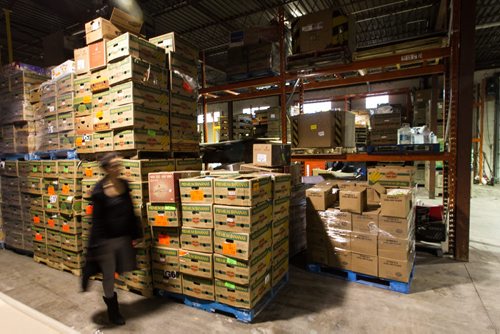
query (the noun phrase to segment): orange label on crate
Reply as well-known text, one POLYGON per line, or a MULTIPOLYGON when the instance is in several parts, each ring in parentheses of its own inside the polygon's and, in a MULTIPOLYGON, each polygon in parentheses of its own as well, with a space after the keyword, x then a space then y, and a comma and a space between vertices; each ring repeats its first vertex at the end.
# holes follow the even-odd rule
POLYGON ((223 246, 223 254, 228 255, 236 255, 237 248, 235 243, 224 243, 223 246))
POLYGON ((170 244, 170 236, 166 235, 159 234, 161 235, 158 236, 158 240, 159 244, 167 246, 171 245, 170 244))
POLYGON ((43 239, 43 237, 40 233, 36 233, 35 236, 35 240, 40 241, 44 240, 43 239))
POLYGON ((159 215, 155 216, 155 224, 160 225, 167 225, 167 220, 165 216, 163 215, 159 215))
POLYGON ((67 232, 71 231, 70 230, 70 226, 68 224, 64 223, 62 227, 62 231, 67 232))
POLYGON ((81 137, 77 137, 75 140, 76 147, 77 146, 82 146, 83 142, 83 139, 81 137))
POLYGON ((62 188, 62 194, 64 195, 68 195, 70 192, 70 186, 68 185, 63 185, 62 188))
POLYGON ((85 211, 87 215, 91 215, 93 212, 93 205, 87 205, 85 209, 85 211))
POLYGON ((40 217, 33 217, 33 222, 36 224, 40 223, 40 217))
POLYGON ((114 275, 115 279, 118 279, 119 278, 119 274, 115 272, 114 275))
POLYGON ((93 176, 93 172, 92 168, 87 167, 85 170, 85 176, 87 177, 91 177, 93 176))
POLYGON ((190 197, 192 201, 203 201, 204 199, 204 192, 201 190, 192 190, 190 193, 190 197))
POLYGON ((49 186, 47 190, 48 191, 48 195, 55 195, 55 188, 53 186, 49 186))
POLYGON ((183 250, 179 250, 179 256, 184 256, 188 254, 189 253, 183 250))
POLYGON ((55 222, 54 219, 48 219, 47 223, 50 227, 54 227, 55 226, 55 222))

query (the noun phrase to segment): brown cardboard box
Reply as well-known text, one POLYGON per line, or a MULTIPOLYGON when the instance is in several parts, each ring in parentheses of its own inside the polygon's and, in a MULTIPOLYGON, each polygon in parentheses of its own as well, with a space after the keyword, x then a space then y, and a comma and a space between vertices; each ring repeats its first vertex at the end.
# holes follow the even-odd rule
POLYGON ((352 270, 352 253, 350 250, 346 250, 338 248, 334 248, 333 250, 328 253, 328 265, 334 268, 337 268, 345 270, 352 270))
POLYGON ((290 197, 291 193, 291 175, 282 173, 261 173, 259 174, 270 176, 272 180, 272 197, 274 200, 279 199, 285 197, 290 197))
POLYGON ((215 279, 215 287, 216 299, 218 302, 237 307, 246 309, 250 309, 254 307, 271 287, 271 273, 267 273, 250 285, 244 286, 225 281, 215 279))
POLYGON ((341 211, 338 209, 331 208, 325 211, 319 213, 322 221, 324 225, 327 229, 337 229, 351 231, 352 229, 352 216, 351 212, 341 211))
POLYGON ((119 9, 120 8, 115 7, 112 12, 110 20, 114 25, 124 32, 131 32, 135 34, 140 34, 143 23, 143 20, 140 18, 129 14, 124 11, 119 9))
POLYGON ((202 229, 198 228, 182 227, 180 239, 181 243, 181 248, 184 250, 197 251, 195 252, 213 253, 213 229, 202 229))
POLYGON ((92 141, 95 153, 96 152, 108 152, 113 151, 114 146, 114 142, 113 131, 108 131, 104 132, 94 133, 92 136, 92 141))
POLYGON ((163 152, 167 151, 170 144, 170 137, 167 131, 142 129, 127 129, 123 130, 116 130, 113 139, 113 148, 115 151, 122 150, 138 150, 156 152, 163 152))
POLYGON ((175 203, 180 200, 179 183, 179 179, 185 178, 189 178, 200 175, 200 171, 184 171, 182 172, 164 172, 150 173, 148 177, 149 185, 149 198, 152 203, 175 203))
POLYGON ((153 267, 152 271, 153 279, 153 286, 155 289, 159 289, 173 293, 179 294, 183 294, 182 279, 182 274, 172 271, 155 268, 153 267))
POLYGON ((149 39, 150 42, 162 48, 164 48, 166 53, 174 52, 180 54, 184 57, 194 61, 198 60, 199 56, 198 50, 183 40, 178 34, 172 32, 166 34, 149 39))
POLYGON ((331 229, 326 232, 330 241, 331 248, 338 248, 346 250, 351 250, 352 246, 352 231, 340 230, 331 229))
POLYGON ((146 128, 150 131, 159 130, 168 130, 169 122, 168 117, 168 113, 165 111, 153 109, 145 108, 137 104, 132 103, 112 108, 110 108, 111 129, 116 129, 132 127, 135 128, 146 128))
POLYGON ((209 279, 188 275, 182 275, 183 294, 197 298, 207 300, 215 300, 215 288, 213 279, 209 279))
POLYGON ((289 229, 290 221, 289 217, 285 217, 279 220, 273 220, 272 226, 272 230, 273 242, 276 242, 289 237, 289 229))
POLYGON ((182 226, 186 227, 205 228, 214 228, 213 205, 211 204, 202 204, 182 203, 182 226))
POLYGON ((284 218, 288 218, 290 215, 290 197, 286 197, 282 198, 273 200, 273 220, 279 220, 284 218))
POLYGON ((232 206, 214 205, 214 227, 219 230, 240 233, 251 233, 261 228, 262 226, 270 224, 272 220, 272 207, 269 202, 264 202, 254 207, 240 207, 232 206))
POLYGON ((357 186, 353 187, 349 187, 344 190, 340 190, 339 202, 340 204, 340 210, 355 213, 361 214, 365 210, 366 206, 366 188, 357 186))
POLYGON ((233 177, 221 178, 215 179, 214 186, 214 196, 215 204, 243 206, 255 206, 271 199, 272 191, 272 185, 270 176, 251 174, 253 175, 242 175, 233 177))
POLYGON ((373 234, 356 232, 351 232, 351 249, 353 252, 360 253, 368 255, 377 255, 377 234, 373 234))
POLYGON ((214 176, 200 176, 198 177, 184 178, 179 180, 179 185, 180 195, 182 203, 201 203, 210 204, 214 202, 214 176))
POLYGON ((409 213, 412 208, 413 196, 413 192, 409 189, 390 189, 387 194, 381 194, 381 215, 386 216, 403 218, 407 217, 409 213))
POLYGON ((215 253, 220 254, 239 259, 248 260, 255 256, 257 256, 271 246, 272 240, 271 228, 269 225, 265 225, 259 230, 251 234, 245 233, 237 233, 219 230, 215 229, 214 244, 215 253))
POLYGON ((338 198, 338 191, 332 187, 335 187, 336 183, 329 181, 325 181, 317 184, 313 187, 306 190, 306 196, 309 202, 315 210, 326 210, 330 207, 333 206, 338 198))
POLYGON ((180 236, 178 228, 164 227, 153 227, 152 230, 153 245, 156 247, 165 247, 172 248, 177 249, 175 248, 180 248, 180 236))
POLYGON ((410 212, 406 218, 379 216, 379 230, 393 236, 393 237, 405 239, 413 232, 414 224, 414 210, 410 210, 410 212))
POLYGON ((147 212, 148 222, 150 226, 177 227, 181 226, 181 214, 180 210, 179 205, 175 203, 167 204, 159 204, 147 203, 147 212))
POLYGON ((373 208, 368 208, 369 211, 366 211, 361 214, 352 214, 352 230, 357 232, 368 233, 378 233, 380 209, 371 207, 373 208))
POLYGON ((115 61, 128 56, 132 56, 150 64, 164 68, 166 65, 166 55, 164 50, 145 40, 137 36, 130 33, 125 33, 107 42, 107 54, 108 62, 115 61))
POLYGON ((107 66, 107 57, 106 46, 107 40, 105 39, 88 45, 89 67, 90 71, 94 71, 99 70, 107 66))
POLYGON ((378 276, 378 257, 373 255, 369 255, 352 252, 352 261, 351 265, 354 272, 360 273, 373 276, 378 276))
POLYGON ((265 167, 257 166, 254 164, 241 164, 240 167, 240 172, 253 172, 272 173, 280 173, 283 171, 283 167, 265 167))
POLYGON ((409 252, 412 252, 415 248, 415 244, 414 235, 410 235, 407 239, 402 239, 396 238, 389 236, 384 233, 380 233, 378 239, 378 253, 381 257, 399 260, 406 260, 409 252))
POLYGON ((201 171, 202 169, 202 160, 198 158, 186 158, 184 159, 175 159, 175 165, 176 171, 197 170, 201 171))
POLYGON ((414 261, 415 257, 415 252, 410 252, 406 260, 398 260, 379 257, 378 261, 379 265, 378 272, 379 270, 379 277, 403 282, 409 282, 413 268, 414 261))
POLYGON ((135 182, 148 181, 148 175, 151 173, 168 172, 172 172, 175 168, 175 164, 173 159, 155 160, 137 160, 121 159, 122 168, 120 176, 130 182, 135 182))
POLYGON ((257 166, 269 167, 290 165, 291 149, 291 145, 287 144, 253 144, 253 164, 257 166))
POLYGON ((277 262, 273 264, 272 269, 272 285, 273 287, 277 285, 289 271, 289 259, 288 257, 284 257, 277 262))
POLYGON ((200 277, 209 278, 213 278, 214 275, 213 270, 213 255, 194 251, 188 251, 183 249, 179 251, 179 259, 180 269, 181 273, 195 276, 200 277))
POLYGON ((116 37, 122 33, 114 24, 107 20, 103 18, 98 18, 85 24, 86 39, 86 43, 89 44, 101 40, 105 38, 108 39, 112 39, 116 37))
POLYGON ((75 73, 79 75, 88 73, 90 71, 89 58, 89 50, 87 46, 79 49, 74 49, 74 54, 76 69, 75 68, 75 73))
POLYGON ((108 90, 110 85, 109 80, 109 73, 107 68, 103 68, 101 69, 91 73, 90 82, 91 89, 92 93, 95 93, 108 90))
POLYGON ((272 259, 272 254, 270 248, 258 256, 254 257, 249 261, 244 261, 228 257, 218 254, 214 254, 214 275, 216 279, 224 280, 238 284, 245 285, 251 284, 271 269, 272 259))
POLYGON ((328 111, 326 112, 320 112, 312 114, 302 114, 298 116, 299 127, 298 131, 299 139, 298 147, 305 148, 324 147, 328 148, 337 147, 355 147, 355 137, 354 114, 342 111, 328 111))
POLYGON ((159 269, 167 271, 176 272, 180 272, 179 253, 178 249, 167 248, 161 247, 151 247, 151 255, 152 265, 153 269, 159 269))
POLYGON ((414 186, 414 181, 415 167, 386 166, 385 166, 383 167, 368 168, 368 181, 369 185, 373 185, 378 183, 385 187, 399 187, 408 188, 414 186))

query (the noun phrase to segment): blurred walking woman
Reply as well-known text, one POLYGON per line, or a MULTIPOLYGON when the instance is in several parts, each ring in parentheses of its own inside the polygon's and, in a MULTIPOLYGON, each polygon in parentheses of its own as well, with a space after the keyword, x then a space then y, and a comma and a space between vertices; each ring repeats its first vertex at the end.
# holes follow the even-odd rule
POLYGON ((92 217, 92 223, 85 266, 82 279, 82 290, 87 291, 89 277, 102 271, 103 277, 104 302, 107 306, 109 321, 117 325, 124 325, 125 321, 119 311, 117 295, 114 290, 115 274, 136 270, 136 255, 132 244, 135 240, 142 237, 141 224, 135 215, 128 182, 120 177, 121 163, 119 156, 115 153, 108 153, 101 159, 100 164, 105 173, 105 177, 96 184, 92 193, 93 212, 92 217))

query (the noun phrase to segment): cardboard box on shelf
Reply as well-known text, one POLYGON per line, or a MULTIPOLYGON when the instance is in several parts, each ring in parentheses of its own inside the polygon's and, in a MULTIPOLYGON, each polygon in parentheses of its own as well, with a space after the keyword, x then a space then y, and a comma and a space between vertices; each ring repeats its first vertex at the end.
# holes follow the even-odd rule
POLYGON ((120 35, 121 32, 112 22, 100 17, 85 24, 86 42, 88 44, 104 39, 112 39, 120 35))
POLYGON ((61 233, 59 232, 60 226, 60 225, 54 229, 47 227, 47 244, 51 246, 57 247, 61 247, 61 233))
POLYGON ((184 171, 182 172, 160 172, 150 173, 148 177, 149 187, 149 195, 151 203, 174 203, 180 201, 179 179, 190 178, 201 175, 199 171, 184 171))
POLYGON ((41 161, 29 161, 29 168, 30 170, 29 177, 35 177, 40 178, 43 176, 43 172, 42 165, 41 161))
MULTIPOLYGON (((50 70, 52 80, 59 80, 63 77, 68 75, 72 75, 75 71, 75 64, 73 60, 68 60, 54 67, 50 70)), ((58 89, 58 91, 63 91, 58 89)))
POLYGON ((357 186, 352 186, 340 191, 339 199, 340 207, 341 211, 348 211, 348 212, 361 214, 365 210, 367 203, 366 192, 366 188, 357 186))
POLYGON ((201 171, 202 169, 202 160, 198 158, 187 158, 185 159, 175 159, 175 165, 176 171, 196 170, 201 171))
POLYGON ((189 296, 205 300, 215 300, 215 291, 214 280, 205 278, 182 274, 182 278, 183 294, 189 296))
POLYGON ((368 275, 373 276, 378 276, 378 256, 363 254, 352 252, 352 264, 351 262, 352 271, 359 273, 368 275))
POLYGON ((116 131, 113 140, 113 146, 114 150, 139 150, 161 152, 168 151, 170 139, 168 132, 160 130, 130 129, 124 130, 116 131))
POLYGON ((213 278, 213 256, 210 252, 209 254, 181 249, 179 252, 179 259, 180 269, 181 273, 195 276, 200 277, 209 278, 209 279, 213 278))
POLYGON ((378 275, 379 277, 402 282, 409 282, 410 278, 412 274, 415 257, 415 253, 409 253, 406 260, 399 260, 379 257, 378 262, 378 275))
POLYGON ((270 176, 258 175, 242 175, 234 177, 218 178, 214 180, 214 196, 216 204, 226 205, 249 206, 255 206, 263 202, 271 199, 272 191, 272 185, 270 176))
POLYGON ((272 222, 272 207, 269 202, 264 202, 254 207, 227 206, 221 205, 214 205, 213 212, 214 210, 214 227, 219 230, 229 231, 232 232, 251 233, 272 222))
POLYGON ((213 203, 214 199, 214 176, 200 176, 198 177, 188 178, 184 178, 179 180, 179 185, 180 195, 182 203, 204 203, 209 204, 213 203))
POLYGON ((271 288, 271 273, 269 272, 257 279, 253 284, 245 286, 240 285, 229 282, 216 279, 215 282, 215 286, 216 300, 219 302, 236 307, 252 309, 271 288))
POLYGON ((322 210, 326 210, 330 207, 334 205, 338 198, 338 191, 335 189, 336 183, 329 181, 325 181, 320 183, 306 190, 306 198, 308 199, 308 203, 312 206, 313 209, 318 211, 322 210))
POLYGON ((271 167, 278 166, 283 166, 290 165, 291 150, 291 146, 287 144, 253 144, 253 164, 257 166, 271 167))
POLYGON ((369 185, 379 184, 385 187, 399 187, 408 188, 414 186, 414 180, 415 168, 413 167, 387 166, 382 167, 368 168, 368 181, 369 185))
POLYGON ((200 204, 182 203, 182 226, 188 227, 205 228, 214 228, 214 221, 213 204, 200 204))
POLYGON ((79 252, 83 251, 83 245, 82 241, 81 236, 77 234, 73 235, 74 234, 61 233, 61 249, 75 252, 79 252))
POLYGON ((365 254, 368 255, 377 255, 377 249, 378 241, 377 234, 364 233, 358 232, 351 232, 351 248, 352 252, 365 254))
POLYGON ((85 74, 89 72, 90 71, 89 62, 89 50, 87 46, 78 49, 74 49, 75 69, 75 73, 78 75, 85 74))
POLYGON ((352 230, 356 232, 377 234, 378 232, 379 221, 380 209, 372 207, 368 207, 368 211, 366 211, 361 214, 352 214, 352 230))
POLYGON ((270 248, 258 256, 254 257, 249 261, 244 261, 225 256, 218 254, 214 254, 214 274, 215 278, 243 285, 247 285, 251 284, 271 269, 272 259, 272 253, 270 248))
POLYGON ((159 204, 147 203, 147 212, 148 222, 150 226, 154 226, 175 227, 181 226, 181 213, 179 209, 179 205, 174 203, 170 204, 159 204))
POLYGON ((378 252, 379 256, 386 258, 400 260, 406 260, 408 256, 408 253, 412 252, 415 248, 415 241, 413 233, 408 238, 404 239, 395 238, 384 233, 380 233, 378 239, 378 252))
POLYGON ((184 250, 197 251, 195 252, 213 253, 213 229, 205 229, 186 227, 182 227, 181 232, 180 238, 181 244, 181 248, 184 250))
POLYGON ((59 209, 60 213, 70 215, 76 214, 80 214, 82 210, 82 200, 80 197, 76 197, 72 195, 60 195, 58 196, 59 202, 59 209))
POLYGON ((114 108, 110 108, 111 122, 111 129, 116 129, 132 127, 137 128, 146 128, 150 131, 157 130, 168 130, 169 121, 168 118, 168 113, 164 111, 145 108, 135 104, 128 104, 114 108))
POLYGON ((299 139, 298 147, 304 148, 325 147, 329 148, 336 147, 355 147, 355 137, 354 114, 342 111, 328 111, 326 112, 320 112, 312 114, 303 114, 298 116, 299 127, 298 131, 299 139))
POLYGON ((407 217, 409 213, 412 209, 414 195, 411 189, 389 189, 386 194, 381 194, 381 215, 386 216, 403 218, 407 217))
POLYGON ((89 69, 90 71, 94 71, 99 70, 107 66, 107 55, 106 44, 108 40, 105 39, 88 45, 89 69))
POLYGON ((166 227, 152 227, 153 246, 157 247, 180 248, 180 234, 178 228, 166 227))
POLYGON ((271 227, 268 224, 252 234, 244 233, 237 233, 219 230, 215 229, 214 240, 214 249, 216 253, 243 260, 249 260, 251 257, 256 256, 271 246, 272 240, 271 227))

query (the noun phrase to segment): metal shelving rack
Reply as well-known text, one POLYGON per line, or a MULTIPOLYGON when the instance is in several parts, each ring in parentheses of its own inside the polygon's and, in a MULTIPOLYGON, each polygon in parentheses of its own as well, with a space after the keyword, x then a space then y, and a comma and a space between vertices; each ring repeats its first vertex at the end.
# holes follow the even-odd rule
POLYGON ((287 95, 298 93, 300 102, 304 101, 304 92, 359 84, 380 82, 427 76, 444 76, 445 88, 445 101, 444 110, 448 136, 446 152, 440 153, 397 155, 351 154, 337 155, 293 155, 292 160, 297 161, 313 160, 367 162, 444 161, 445 176, 443 200, 447 212, 449 228, 449 244, 448 251, 458 260, 468 260, 468 253, 470 214, 470 174, 463 168, 459 169, 456 161, 470 161, 471 134, 466 128, 472 123, 472 93, 469 100, 459 106, 458 99, 466 100, 466 88, 460 83, 469 81, 472 88, 472 76, 468 77, 466 66, 470 66, 469 76, 474 67, 469 64, 474 52, 473 35, 471 40, 470 32, 474 27, 474 17, 464 14, 474 12, 475 1, 456 0, 452 9, 452 31, 450 31, 450 46, 353 62, 348 64, 336 65, 306 72, 285 71, 284 24, 283 8, 279 11, 278 16, 281 29, 280 56, 280 75, 266 77, 211 87, 206 87, 205 76, 205 65, 202 61, 203 84, 201 90, 203 111, 206 117, 208 103, 229 102, 232 110, 232 101, 274 96, 279 96, 282 118, 282 142, 287 143, 286 101, 287 95), (457 138, 457 133, 470 134, 466 139, 457 138), (367 75, 358 75, 359 70, 366 71, 367 75), (293 84, 300 81, 296 92, 293 84))

